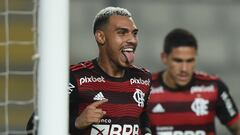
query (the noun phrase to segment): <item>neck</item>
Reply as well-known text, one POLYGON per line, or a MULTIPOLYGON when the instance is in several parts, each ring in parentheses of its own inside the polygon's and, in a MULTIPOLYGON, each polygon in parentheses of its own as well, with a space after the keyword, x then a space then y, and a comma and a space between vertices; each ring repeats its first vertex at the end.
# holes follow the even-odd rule
POLYGON ((169 87, 174 89, 178 87, 176 85, 167 71, 164 71, 163 74, 163 82, 169 87))
POLYGON ((98 58, 97 59, 98 64, 102 70, 110 76, 113 77, 119 78, 123 77, 125 73, 125 69, 123 68, 119 68, 121 67, 115 66, 117 65, 109 61, 102 59, 100 57, 98 58))

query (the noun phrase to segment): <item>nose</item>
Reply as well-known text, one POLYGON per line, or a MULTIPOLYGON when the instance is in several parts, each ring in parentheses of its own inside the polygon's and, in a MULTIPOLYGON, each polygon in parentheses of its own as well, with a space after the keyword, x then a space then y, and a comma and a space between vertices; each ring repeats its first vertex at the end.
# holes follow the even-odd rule
POLYGON ((133 34, 129 34, 129 36, 127 42, 133 44, 133 45, 137 45, 138 41, 138 40, 137 36, 133 34))
POLYGON ((183 62, 181 66, 181 70, 183 71, 187 71, 188 67, 188 64, 185 62, 183 62))

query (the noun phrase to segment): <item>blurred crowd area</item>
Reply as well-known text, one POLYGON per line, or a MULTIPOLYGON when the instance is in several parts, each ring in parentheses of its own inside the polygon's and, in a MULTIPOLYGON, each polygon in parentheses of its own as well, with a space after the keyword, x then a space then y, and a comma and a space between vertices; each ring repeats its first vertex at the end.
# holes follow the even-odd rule
MULTIPOLYGON (((98 48, 93 35, 92 28, 93 19, 99 10, 107 6, 119 6, 127 9, 131 12, 139 30, 139 44, 136 53, 136 59, 135 64, 146 68, 153 72, 163 69, 164 67, 160 60, 160 53, 162 50, 163 40, 166 34, 174 28, 185 28, 192 32, 197 38, 199 45, 198 70, 205 71, 219 76, 227 83, 238 106, 240 109, 240 93, 239 89, 240 65, 240 24, 240 18, 238 17, 240 12, 240 1, 234 0, 164 0, 120 0, 70 0, 70 65, 81 61, 94 58, 98 56, 98 48)), ((34 62, 32 59, 33 54, 36 52, 34 38, 35 31, 34 13, 30 14, 19 14, 10 11, 21 11, 32 12, 36 3, 32 0, 0 0, 0 132, 4 132, 6 128, 13 130, 24 130, 27 121, 30 116, 33 109, 33 103, 29 103, 22 105, 10 104, 6 107, 6 101, 28 101, 34 98, 33 85, 33 75, 29 73, 34 71, 34 62), (15 71, 19 71, 26 74, 15 74, 15 71), (10 126, 5 125, 7 120, 10 126)), ((221 126, 217 119, 217 129, 220 135, 228 135, 229 133, 226 128, 221 126)))

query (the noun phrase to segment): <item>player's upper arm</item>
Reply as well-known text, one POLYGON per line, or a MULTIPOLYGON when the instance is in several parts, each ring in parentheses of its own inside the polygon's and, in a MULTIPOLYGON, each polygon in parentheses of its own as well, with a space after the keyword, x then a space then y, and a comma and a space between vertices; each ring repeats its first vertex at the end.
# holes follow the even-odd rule
MULTIPOLYGON (((217 82, 218 88, 218 99, 216 105, 216 113, 222 124, 224 124, 228 126, 229 127, 231 127, 232 124, 235 123, 236 120, 239 120, 239 114, 238 109, 233 99, 227 86, 220 80, 217 82)), ((235 127, 234 125, 233 127, 235 127)))

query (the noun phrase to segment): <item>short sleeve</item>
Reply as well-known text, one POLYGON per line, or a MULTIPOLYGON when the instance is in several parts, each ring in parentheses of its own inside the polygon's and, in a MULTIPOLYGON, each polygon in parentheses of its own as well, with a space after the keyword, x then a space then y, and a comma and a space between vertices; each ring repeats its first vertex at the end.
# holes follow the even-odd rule
POLYGON ((239 113, 235 103, 230 93, 228 88, 224 82, 220 80, 219 79, 217 83, 218 89, 218 99, 216 105, 216 113, 218 118, 220 119, 221 123, 226 125, 230 126, 237 117, 238 119, 238 115, 239 113))

